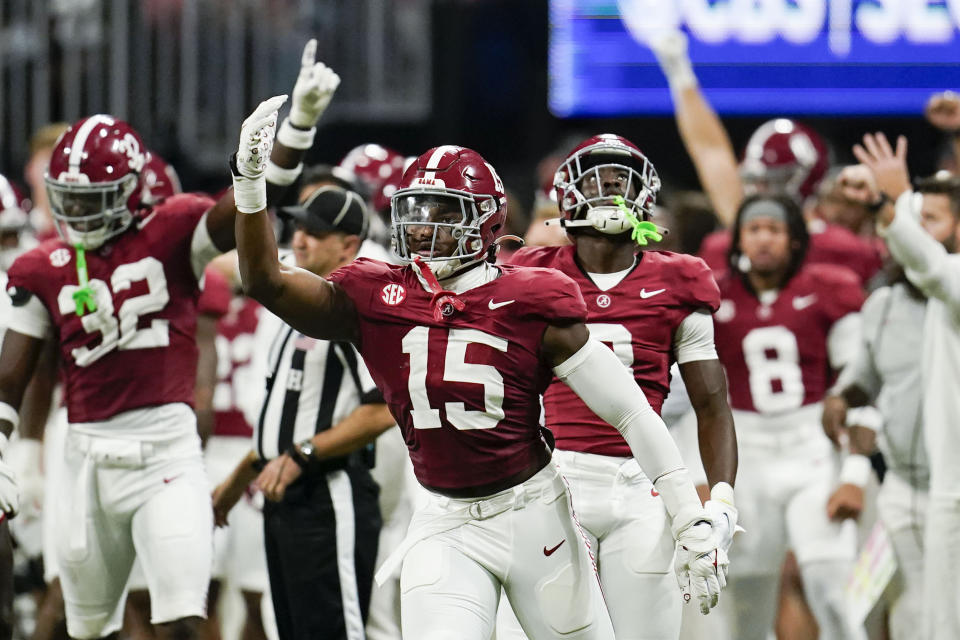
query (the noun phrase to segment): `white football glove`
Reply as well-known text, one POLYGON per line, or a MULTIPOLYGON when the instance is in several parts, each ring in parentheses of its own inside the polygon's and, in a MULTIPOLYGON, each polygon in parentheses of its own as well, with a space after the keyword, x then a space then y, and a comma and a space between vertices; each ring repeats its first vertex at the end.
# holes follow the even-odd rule
POLYGON ((735 533, 745 531, 742 527, 738 526, 738 512, 735 506, 733 489, 728 483, 720 482, 711 489, 711 499, 704 503, 704 508, 712 521, 718 544, 725 552, 729 552, 735 533))
POLYGON ((19 489, 16 480, 15 474, 9 465, 0 458, 0 513, 5 514, 10 517, 14 517, 17 513, 19 509, 19 489))
POLYGON ((675 561, 675 571, 680 589, 685 602, 694 597, 698 599, 701 613, 705 615, 718 604, 720 591, 726 586, 726 574, 728 563, 727 553, 719 547, 711 523, 702 521, 679 532, 677 539, 677 549, 675 561))
POLYGON ((339 76, 331 69, 321 62, 315 61, 317 45, 316 39, 311 39, 304 48, 301 61, 301 68, 292 95, 291 108, 289 116, 290 123, 301 129, 310 129, 314 127, 329 104, 340 82, 339 76))
POLYGON ((687 37, 681 30, 672 30, 650 40, 649 44, 667 80, 672 92, 675 94, 689 87, 697 86, 697 82, 688 53, 688 42, 687 37))
POLYGON ((277 111, 287 99, 287 95, 280 95, 262 102, 244 122, 241 128, 239 145, 235 159, 235 170, 233 178, 235 203, 238 211, 245 213, 254 213, 266 208, 266 184, 264 174, 273 146, 276 133, 277 111))
POLYGON ((43 446, 40 440, 21 437, 11 441, 4 453, 4 459, 17 480, 19 491, 19 501, 22 513, 21 518, 26 516, 39 517, 42 510, 44 491, 44 480, 42 472, 43 460, 43 446))

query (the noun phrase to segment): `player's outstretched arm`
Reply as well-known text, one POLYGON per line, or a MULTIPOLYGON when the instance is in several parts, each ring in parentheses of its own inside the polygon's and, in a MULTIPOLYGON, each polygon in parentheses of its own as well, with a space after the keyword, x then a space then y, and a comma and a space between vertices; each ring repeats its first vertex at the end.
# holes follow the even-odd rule
POLYGON ((316 60, 317 40, 312 39, 306 43, 302 54, 300 70, 292 94, 290 115, 281 122, 276 141, 266 168, 267 196, 271 205, 279 201, 286 189, 296 181, 302 171, 302 160, 306 153, 313 145, 317 123, 329 104, 340 82, 339 76, 323 63, 316 60))
POLYGON ((711 519, 701 504, 690 475, 683 462, 679 451, 662 420, 653 410, 627 368, 619 361, 612 351, 597 341, 590 339, 585 325, 577 323, 566 326, 549 326, 544 334, 543 347, 555 374, 575 392, 593 412, 620 431, 640 465, 660 493, 671 519, 671 529, 678 544, 676 571, 682 590, 690 590, 699 599, 701 612, 706 613, 717 604, 720 590, 725 586, 728 561, 713 532, 711 519))
POLYGON ((731 227, 735 220, 737 210, 744 196, 735 153, 728 135, 719 117, 701 91, 688 56, 686 35, 679 31, 673 31, 648 42, 669 82, 674 103, 675 117, 682 141, 696 169, 700 182, 711 201, 719 219, 726 227, 731 227))
POLYGON ((263 102, 242 126, 240 143, 232 167, 236 209, 235 234, 243 291, 300 332, 319 339, 356 341, 356 312, 352 302, 340 287, 305 270, 280 265, 272 226, 266 211, 265 167, 274 142, 277 110, 287 97, 279 96, 263 102))

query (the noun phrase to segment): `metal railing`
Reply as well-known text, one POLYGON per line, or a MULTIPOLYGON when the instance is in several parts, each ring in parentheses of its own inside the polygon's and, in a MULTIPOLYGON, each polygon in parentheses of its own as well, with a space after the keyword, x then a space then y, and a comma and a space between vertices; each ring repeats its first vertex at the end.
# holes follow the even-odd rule
POLYGON ((187 159, 199 171, 220 168, 244 117, 261 99, 291 90, 298 72, 301 49, 310 36, 318 38, 318 57, 338 72, 343 82, 324 122, 415 122, 428 117, 432 102, 430 0, 0 0, 0 170, 18 179, 32 131, 53 120, 73 121, 94 112, 107 112, 130 122, 156 151, 187 159))

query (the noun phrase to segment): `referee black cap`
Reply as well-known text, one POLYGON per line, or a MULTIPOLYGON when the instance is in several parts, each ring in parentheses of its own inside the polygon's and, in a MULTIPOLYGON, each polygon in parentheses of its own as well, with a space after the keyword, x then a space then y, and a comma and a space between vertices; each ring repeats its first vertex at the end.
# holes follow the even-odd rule
POLYGON ((281 214, 293 219, 308 233, 319 234, 337 231, 352 235, 357 235, 362 238, 366 236, 369 223, 369 216, 366 205, 358 194, 334 185, 324 185, 317 189, 301 205, 280 208, 281 214))

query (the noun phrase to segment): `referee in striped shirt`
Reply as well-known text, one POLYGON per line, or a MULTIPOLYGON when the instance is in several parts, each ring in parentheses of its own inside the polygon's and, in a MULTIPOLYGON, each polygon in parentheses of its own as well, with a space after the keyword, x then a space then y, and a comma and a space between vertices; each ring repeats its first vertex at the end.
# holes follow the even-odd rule
MULTIPOLYGON (((266 392, 255 423, 254 448, 213 494, 216 524, 225 526, 227 514, 253 479, 265 495, 264 524, 267 563, 280 640, 363 640, 381 523, 378 505, 378 488, 370 474, 372 448, 360 448, 395 423, 352 344, 317 340, 304 336, 266 311, 261 318, 255 338, 255 359, 266 359, 266 392)), ((368 225, 368 214, 362 200, 354 193, 333 185, 320 187, 299 206, 282 210, 296 222, 291 255, 297 266, 323 276, 354 260, 368 225)))

